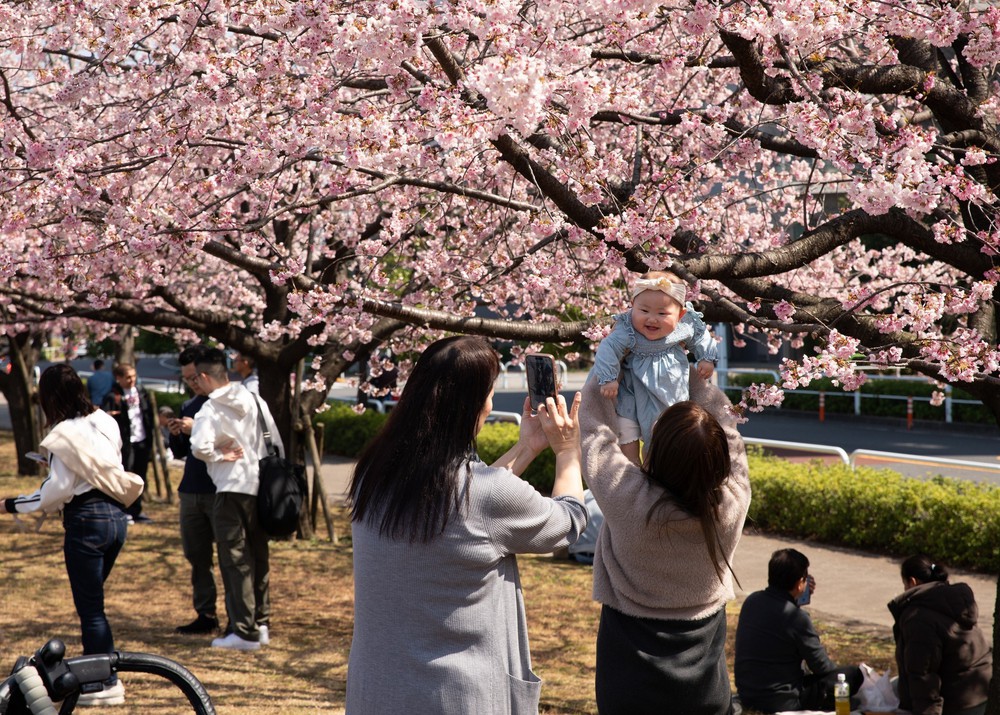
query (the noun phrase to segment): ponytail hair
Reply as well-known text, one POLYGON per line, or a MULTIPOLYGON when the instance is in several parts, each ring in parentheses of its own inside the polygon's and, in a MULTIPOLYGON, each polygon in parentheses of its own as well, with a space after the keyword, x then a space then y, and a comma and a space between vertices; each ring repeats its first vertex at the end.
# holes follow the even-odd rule
POLYGON ((901 565, 901 575, 904 580, 912 578, 920 583, 939 582, 947 582, 949 575, 947 568, 942 564, 934 560, 928 555, 924 553, 919 553, 904 560, 901 565))

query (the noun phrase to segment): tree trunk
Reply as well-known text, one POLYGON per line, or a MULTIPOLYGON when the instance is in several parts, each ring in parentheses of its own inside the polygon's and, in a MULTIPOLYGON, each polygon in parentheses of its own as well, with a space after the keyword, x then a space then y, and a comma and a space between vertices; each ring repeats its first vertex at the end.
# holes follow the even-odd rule
POLYGON ((127 363, 135 365, 135 333, 136 329, 131 325, 122 325, 117 332, 117 342, 115 358, 116 364, 127 363))
POLYGON ((28 452, 37 450, 41 437, 41 431, 34 396, 36 389, 34 382, 34 371, 39 352, 40 338, 29 333, 22 333, 9 340, 10 373, 0 374, 0 389, 7 400, 17 454, 18 474, 32 476, 39 474, 39 465, 25 456, 28 452))
MULTIPOLYGON (((289 449, 292 445, 293 418, 292 391, 292 381, 293 368, 285 367, 278 363, 258 359, 257 366, 259 381, 259 388, 261 397, 267 404, 273 416, 283 443, 289 449)), ((294 461, 296 456, 289 453, 288 457, 294 461)))

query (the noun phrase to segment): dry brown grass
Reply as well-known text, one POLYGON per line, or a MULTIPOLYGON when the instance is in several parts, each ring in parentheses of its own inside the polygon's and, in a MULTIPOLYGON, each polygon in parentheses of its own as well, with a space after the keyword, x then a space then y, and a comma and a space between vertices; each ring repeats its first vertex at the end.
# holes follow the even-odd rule
MULTIPOLYGON (((130 528, 127 544, 107 585, 107 609, 119 650, 159 654, 183 664, 204 683, 220 715, 343 713, 347 660, 352 630, 353 590, 350 542, 284 542, 271 544, 272 644, 257 653, 237 653, 208 648, 210 637, 175 635, 172 628, 191 619, 189 569, 182 555, 177 525, 178 507, 150 500, 146 510, 156 521, 130 528)), ((543 678, 542 711, 546 713, 595 713, 593 675, 599 606, 590 599, 591 568, 546 557, 521 557, 520 562, 529 618, 534 670, 543 678)), ((70 656, 81 653, 79 629, 62 560, 62 526, 55 515, 46 521, 39 533, 18 533, 9 517, 0 518, 0 595, 0 672, 6 673, 18 655, 30 655, 50 636, 64 639, 70 656)), ((892 660, 891 642, 883 634, 823 622, 817 624, 833 659, 839 662, 865 661, 883 670, 892 660)), ((158 678, 131 674, 124 676, 128 704, 117 712, 151 714, 189 712, 178 690, 158 678)), ((0 442, 0 497, 34 490, 39 480, 13 477, 13 449, 8 438, 0 442)), ((729 604, 730 659, 738 606, 729 604)), ((336 510, 338 533, 350 533, 345 512, 336 510)))

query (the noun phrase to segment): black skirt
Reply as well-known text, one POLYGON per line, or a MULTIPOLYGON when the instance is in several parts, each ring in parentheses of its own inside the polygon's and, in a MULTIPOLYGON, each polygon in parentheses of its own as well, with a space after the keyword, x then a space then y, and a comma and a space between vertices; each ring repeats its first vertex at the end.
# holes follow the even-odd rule
POLYGON ((732 697, 725 657, 726 617, 724 608, 713 615, 697 621, 650 619, 629 616, 603 605, 597 642, 596 677, 596 695, 598 710, 601 715, 670 715, 727 715, 731 713, 732 697))

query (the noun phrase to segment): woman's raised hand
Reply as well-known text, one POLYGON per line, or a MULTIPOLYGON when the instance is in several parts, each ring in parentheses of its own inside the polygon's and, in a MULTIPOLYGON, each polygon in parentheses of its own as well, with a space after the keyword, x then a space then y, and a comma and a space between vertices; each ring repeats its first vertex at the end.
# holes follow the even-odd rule
POLYGON ((561 394, 554 398, 550 397, 538 408, 537 415, 549 444, 556 454, 569 449, 580 450, 580 433, 578 416, 581 399, 581 392, 576 392, 572 403, 568 408, 564 398, 561 394))

